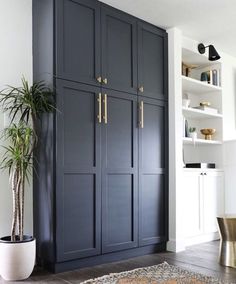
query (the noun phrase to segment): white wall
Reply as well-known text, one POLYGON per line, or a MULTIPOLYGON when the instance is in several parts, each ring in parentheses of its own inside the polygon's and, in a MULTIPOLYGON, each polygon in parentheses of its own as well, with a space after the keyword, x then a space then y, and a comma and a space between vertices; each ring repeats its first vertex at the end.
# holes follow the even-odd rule
POLYGON ((223 115, 224 113, 223 126, 224 149, 223 154, 224 160, 225 182, 225 209, 226 213, 236 214, 236 206, 235 202, 236 198, 236 58, 235 58, 224 53, 221 54, 223 60, 222 69, 223 107, 223 115))
POLYGON ((222 78, 223 100, 223 110, 224 118, 223 122, 224 126, 223 137, 224 141, 228 141, 231 140, 236 139, 236 58, 228 55, 222 52, 221 51, 222 63, 222 78))
MULTIPOLYGON (((4 88, 6 84, 16 86, 20 86, 20 80, 23 74, 32 83, 32 0, 0 0, 0 12, 1 10, 0 24, 0 89, 4 88)), ((11 223, 11 191, 8 182, 8 174, 0 169, 0 236, 9 235, 11 223)), ((32 233, 32 191, 30 185, 26 190, 26 216, 25 233, 32 233)), ((4 124, 3 125, 4 119, 2 111, 0 109, 0 132, 3 128, 4 124)), ((2 148, 0 154, 2 157, 2 148)))

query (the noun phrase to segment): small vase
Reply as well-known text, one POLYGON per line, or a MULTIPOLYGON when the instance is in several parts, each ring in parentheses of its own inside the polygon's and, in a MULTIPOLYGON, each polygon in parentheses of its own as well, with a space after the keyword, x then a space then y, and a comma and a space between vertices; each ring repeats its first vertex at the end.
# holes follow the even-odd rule
POLYGON ((190 132, 189 135, 192 139, 194 146, 195 144, 195 142, 197 138, 197 132, 190 132))

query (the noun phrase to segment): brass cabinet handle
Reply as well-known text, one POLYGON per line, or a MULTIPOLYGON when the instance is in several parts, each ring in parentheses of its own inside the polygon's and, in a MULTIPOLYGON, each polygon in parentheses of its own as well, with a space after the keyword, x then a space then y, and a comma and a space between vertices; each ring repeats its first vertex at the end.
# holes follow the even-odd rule
POLYGON ((104 85, 108 84, 108 82, 107 78, 105 78, 102 80, 103 84, 106 84, 104 85))
POLYGON ((144 91, 144 87, 142 86, 140 86, 138 90, 139 90, 139 92, 143 93, 144 91))
POLYGON ((97 114, 98 123, 102 123, 102 94, 100 93, 99 92, 97 100, 98 102, 98 116, 97 114))
POLYGON ((96 78, 97 82, 101 83, 102 81, 102 80, 101 76, 100 76, 96 78))
POLYGON ((140 119, 139 124, 140 128, 144 128, 144 106, 143 108, 144 105, 142 100, 139 105, 140 115, 140 119))
POLYGON ((104 115, 103 116, 104 122, 106 125, 108 120, 107 115, 107 94, 104 94, 103 100, 104 106, 104 115))

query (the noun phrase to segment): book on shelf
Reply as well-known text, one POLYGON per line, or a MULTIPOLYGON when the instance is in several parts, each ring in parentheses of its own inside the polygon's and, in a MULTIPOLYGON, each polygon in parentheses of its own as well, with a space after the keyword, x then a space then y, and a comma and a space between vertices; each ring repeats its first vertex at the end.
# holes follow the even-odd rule
POLYGON ((207 74, 207 83, 215 86, 219 86, 220 88, 221 84, 221 70, 219 69, 211 69, 213 70, 209 70, 204 72, 202 72, 207 74))
POLYGON ((216 86, 218 86, 217 75, 217 70, 215 69, 213 70, 212 71, 212 84, 216 86))
POLYGON ((206 112, 212 114, 218 114, 218 110, 214 108, 207 106, 196 106, 198 107, 193 107, 194 109, 198 109, 206 112))

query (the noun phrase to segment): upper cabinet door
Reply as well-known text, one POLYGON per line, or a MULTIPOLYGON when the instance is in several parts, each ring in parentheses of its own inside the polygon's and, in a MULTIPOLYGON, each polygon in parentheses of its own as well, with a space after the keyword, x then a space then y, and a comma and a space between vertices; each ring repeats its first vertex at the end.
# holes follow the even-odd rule
POLYGON ((151 25, 139 21, 138 26, 138 87, 139 95, 141 95, 152 98, 157 99, 167 100, 167 86, 168 82, 167 63, 167 54, 168 50, 167 43, 167 33, 151 25))
POLYGON ((137 36, 136 19, 130 16, 111 8, 102 5, 101 13, 102 31, 102 71, 103 87, 107 87, 116 90, 137 94, 137 36))
POLYGON ((91 0, 58 0, 56 3, 56 48, 57 46, 56 55, 56 76, 60 78, 93 85, 100 85, 99 80, 101 67, 100 64, 100 7, 99 2, 91 0))

